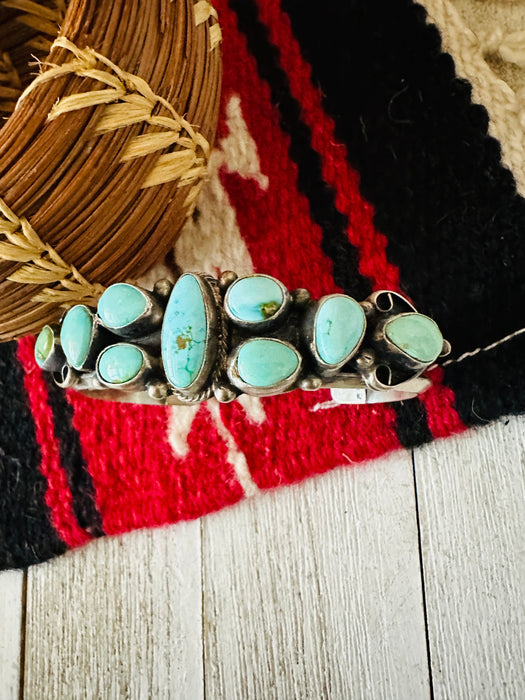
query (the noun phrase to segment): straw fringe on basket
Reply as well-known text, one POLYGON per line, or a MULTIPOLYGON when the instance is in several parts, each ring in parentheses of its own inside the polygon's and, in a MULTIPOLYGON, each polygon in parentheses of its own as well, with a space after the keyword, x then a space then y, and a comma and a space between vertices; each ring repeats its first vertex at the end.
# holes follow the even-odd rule
POLYGON ((142 188, 154 186, 178 179, 180 187, 194 183, 205 175, 211 145, 191 124, 178 114, 167 100, 155 93, 144 79, 121 69, 110 60, 91 48, 80 49, 65 37, 59 37, 53 44, 74 54, 75 59, 60 65, 44 62, 48 69, 38 75, 19 97, 22 102, 35 88, 47 82, 68 74, 73 74, 104 84, 105 88, 66 96, 56 101, 47 117, 51 121, 68 112, 106 104, 106 109, 101 115, 96 127, 97 132, 103 133, 142 122, 166 131, 138 135, 129 140, 121 156, 121 162, 144 156, 169 147, 179 146, 181 150, 161 155, 142 184, 142 188), (172 115, 168 117, 153 115, 157 104, 163 107, 172 115), (99 62, 103 64, 105 70, 98 67, 99 62))
POLYGON ((74 266, 68 265, 52 247, 42 241, 26 218, 18 218, 0 197, 0 233, 8 242, 0 241, 0 258, 25 264, 8 278, 16 283, 37 285, 59 283, 61 290, 47 287, 33 297, 35 302, 68 304, 80 302, 93 305, 105 289, 102 285, 89 283, 74 266))
MULTIPOLYGON (((198 26, 211 18, 218 20, 218 16, 216 11, 210 3, 206 0, 199 0, 194 7, 195 21, 196 26, 198 26)), ((210 50, 214 49, 219 45, 222 40, 222 34, 220 26, 218 22, 211 25, 210 30, 210 50)))
POLYGON ((22 23, 44 34, 55 36, 57 31, 57 26, 61 25, 65 17, 66 4, 64 0, 54 0, 54 8, 47 7, 31 0, 2 0, 0 4, 7 8, 21 11, 23 14, 18 17, 18 22, 22 23))

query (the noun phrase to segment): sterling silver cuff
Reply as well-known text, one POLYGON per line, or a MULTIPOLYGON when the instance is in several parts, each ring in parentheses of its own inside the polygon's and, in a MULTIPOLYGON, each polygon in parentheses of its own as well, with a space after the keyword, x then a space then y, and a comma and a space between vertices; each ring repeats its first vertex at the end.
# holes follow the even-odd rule
POLYGON ((332 294, 313 301, 306 289, 288 290, 278 279, 260 273, 241 277, 226 271, 217 279, 205 274, 183 273, 174 285, 166 279, 157 282, 152 292, 124 282, 109 286, 99 300, 96 312, 83 305, 72 306, 57 326, 44 326, 35 345, 35 358, 41 369, 52 372, 58 386, 89 392, 104 399, 163 404, 193 404, 215 396, 221 402, 230 402, 242 394, 264 397, 295 390, 312 391, 327 387, 337 403, 372 403, 410 399, 428 388, 430 381, 420 375, 451 350, 433 319, 418 313, 408 300, 394 291, 376 291, 361 303, 344 294, 332 294))

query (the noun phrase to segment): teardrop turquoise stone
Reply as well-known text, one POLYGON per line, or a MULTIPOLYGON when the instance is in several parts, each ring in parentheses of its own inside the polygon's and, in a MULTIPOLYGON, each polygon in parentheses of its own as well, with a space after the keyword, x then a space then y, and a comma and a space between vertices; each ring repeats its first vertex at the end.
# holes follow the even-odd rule
POLYGON ((179 278, 172 291, 166 310, 164 318, 161 337, 162 357, 167 378, 174 387, 181 389, 187 389, 198 377, 204 363, 208 338, 208 324, 204 299, 198 279, 193 274, 184 274, 179 278))
POLYGON ((141 369, 143 364, 143 355, 139 348, 129 344, 122 343, 111 346, 102 352, 98 360, 98 371, 103 380, 112 384, 122 384, 132 380, 137 376, 141 369))
POLYGON ((301 360, 299 354, 295 349, 281 341, 275 339, 257 338, 244 343, 238 354, 237 365, 239 376, 245 383, 255 387, 270 387, 291 377, 298 368, 301 360))
POLYGON ((434 361, 442 351, 443 343, 443 338, 438 326, 431 318, 417 313, 410 313, 393 318, 385 325, 385 335, 391 342, 408 355, 419 362, 429 363, 434 361))
POLYGON ((39 334, 36 341, 34 355, 35 353, 35 359, 38 365, 42 366, 49 356, 53 348, 54 340, 54 334, 52 328, 46 324, 39 334))
POLYGON ((105 290, 99 300, 97 309, 99 317, 107 328, 116 329, 129 325, 143 315, 147 307, 147 298, 140 289, 129 284, 125 283, 118 283, 112 285, 105 290))
POLYGON ((91 343, 93 326, 93 317, 90 311, 84 305, 77 305, 70 309, 67 313, 63 321, 60 333, 60 338, 61 344, 68 362, 74 369, 81 369, 88 355, 91 343))
POLYGON ((314 323, 314 340, 317 352, 322 361, 328 365, 338 365, 345 362, 354 352, 362 337, 365 329, 365 314, 359 303, 352 298, 344 295, 333 295, 321 301, 314 323))
POLYGON ((281 287, 273 278, 262 275, 254 275, 238 279, 229 288, 225 303, 225 307, 234 318, 247 322, 262 322, 270 318, 277 312, 284 302, 284 297, 281 287))

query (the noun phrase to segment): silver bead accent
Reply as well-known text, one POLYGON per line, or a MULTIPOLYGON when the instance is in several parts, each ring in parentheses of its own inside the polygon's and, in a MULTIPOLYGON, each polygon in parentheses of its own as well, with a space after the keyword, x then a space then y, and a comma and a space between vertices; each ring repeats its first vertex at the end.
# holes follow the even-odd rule
POLYGON ((157 281, 154 286, 153 291, 154 294, 164 300, 168 299, 170 295, 174 285, 168 278, 164 278, 157 281))
POLYGON ((217 400, 221 403, 229 403, 236 399, 239 393, 232 388, 228 386, 224 385, 218 385, 214 387, 214 395, 217 400))
POLYGON ((218 279, 218 283, 220 290, 224 293, 233 282, 238 279, 238 275, 234 272, 229 270, 223 272, 218 279))
POLYGON ((167 399, 169 391, 167 383, 161 380, 156 380, 148 383, 146 388, 148 393, 149 397, 156 401, 163 402, 167 399))
POLYGON ((299 383, 297 387, 304 391, 315 391, 322 387, 323 381, 320 376, 313 375, 309 375, 302 379, 299 383))
POLYGON ((297 288, 291 292, 291 296, 294 303, 299 306, 304 306, 310 301, 311 297, 310 293, 306 289, 302 288, 297 288))

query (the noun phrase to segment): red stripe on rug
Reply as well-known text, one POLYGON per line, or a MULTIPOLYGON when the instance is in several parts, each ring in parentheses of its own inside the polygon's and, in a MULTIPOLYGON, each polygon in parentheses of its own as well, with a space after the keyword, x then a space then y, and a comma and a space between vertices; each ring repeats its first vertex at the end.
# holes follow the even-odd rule
POLYGON ((36 438, 41 454, 40 469, 47 482, 45 501, 51 513, 51 522, 60 537, 70 549, 85 544, 93 538, 81 528, 76 519, 73 508, 73 498, 68 483, 67 476, 61 464, 59 448, 56 436, 51 409, 49 405, 47 387, 41 371, 34 359, 35 338, 25 337, 19 341, 17 355, 24 370, 24 382, 35 427, 36 438))
POLYGON ((266 398, 263 403, 265 419, 259 423, 250 420, 239 403, 235 402, 223 408, 224 422, 235 438, 240 450, 245 454, 254 480, 260 488, 269 488, 292 483, 339 466, 347 466, 379 457, 389 451, 400 448, 395 426, 396 417, 394 411, 389 406, 331 406, 329 391, 323 390, 313 394, 295 392, 278 397, 266 398))
POLYGON ((97 507, 102 517, 104 531, 108 534, 117 534, 143 527, 152 527, 198 517, 239 501, 244 494, 227 459, 227 448, 218 435, 206 409, 202 407, 195 418, 188 436, 188 455, 180 458, 175 455, 167 437, 170 408, 107 402, 100 402, 70 390, 68 398, 74 408, 74 425, 80 433, 83 452, 95 487, 97 507))
MULTIPOLYGON (((221 24, 225 38, 225 62, 223 82, 223 96, 225 102, 234 94, 240 95, 242 112, 249 131, 257 146, 262 173, 268 177, 268 189, 263 191, 255 181, 222 170, 221 178, 236 211, 237 221, 257 270, 272 273, 290 288, 305 286, 317 297, 338 290, 331 275, 332 263, 321 251, 322 230, 310 219, 308 200, 298 191, 296 165, 289 157, 290 139, 279 126, 279 116, 271 101, 269 85, 259 78, 254 57, 248 52, 245 38, 237 29, 235 17, 225 2, 221 2, 221 24)), ((377 457, 387 451, 401 447, 395 430, 396 414, 389 405, 331 407, 313 411, 316 405, 326 400, 328 392, 305 393, 295 392, 284 396, 262 400, 265 418, 260 425, 250 419, 238 402, 222 408, 223 419, 246 458, 254 480, 263 488, 289 483, 334 467, 377 457)))
POLYGON ((437 367, 427 375, 432 380, 433 384, 420 398, 427 412, 427 420, 429 428, 434 438, 446 437, 452 434, 461 432, 467 429, 460 417, 455 407, 455 396, 453 390, 442 383, 444 373, 442 367, 437 367))
MULTIPOLYGON (((236 210, 238 225, 258 271, 274 275, 280 279, 291 289, 305 286, 317 297, 340 290, 336 287, 331 273, 332 261, 321 250, 322 230, 310 217, 308 200, 297 188, 297 166, 289 157, 290 140, 279 126, 279 116, 272 105, 269 85, 259 77, 255 59, 247 48, 245 36, 238 31, 235 13, 230 9, 226 0, 221 0, 217 3, 224 39, 224 55, 222 115, 232 95, 240 95, 242 114, 250 134, 256 142, 261 172, 270 178, 268 189, 263 191, 255 181, 227 171, 227 166, 221 170, 221 179, 236 210)), ((225 136, 224 123, 219 131, 225 136)))
POLYGON ((302 108, 301 117, 312 131, 312 145, 321 157, 323 178, 335 191, 337 209, 348 218, 347 234, 350 241, 359 251, 359 272, 370 280, 374 289, 388 289, 399 291, 399 269, 388 261, 386 253, 387 237, 375 229, 373 222, 374 208, 359 194, 359 175, 349 164, 346 146, 335 138, 335 124, 323 108, 321 92, 311 83, 311 66, 302 58, 300 46, 293 34, 289 17, 281 8, 279 0, 257 0, 261 20, 267 25, 270 40, 280 51, 281 66, 287 74, 291 92, 302 108))

